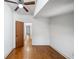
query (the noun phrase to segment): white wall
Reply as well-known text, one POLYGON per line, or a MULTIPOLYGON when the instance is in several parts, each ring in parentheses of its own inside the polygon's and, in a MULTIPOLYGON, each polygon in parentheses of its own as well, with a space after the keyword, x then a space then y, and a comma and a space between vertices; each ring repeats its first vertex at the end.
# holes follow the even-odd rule
POLYGON ((17 14, 15 11, 13 14, 14 20, 19 21, 21 21, 27 23, 32 23, 32 17, 34 16, 29 15, 25 15, 17 14))
POLYGON ((32 45, 49 45, 49 29, 48 26, 49 28, 48 23, 47 19, 41 18, 35 18, 34 20, 33 18, 32 27, 32 45))
POLYGON ((59 52, 63 54, 71 59, 75 59, 73 58, 74 56, 74 14, 72 11, 71 13, 63 14, 55 17, 49 18, 51 19, 50 24, 51 22, 50 27, 51 38, 50 36, 51 39, 50 42, 50 46, 54 48, 59 51, 59 52))
MULTIPOLYGON (((44 45, 48 45, 49 43, 49 31, 48 26, 49 28, 47 19, 41 18, 42 19, 38 18, 34 18, 33 16, 29 15, 19 15, 15 13, 14 14, 14 19, 18 21, 22 21, 25 22, 24 26, 25 28, 27 23, 32 23, 31 28, 32 26, 32 31, 31 29, 32 33, 32 45, 40 45, 38 44, 44 45), (40 35, 40 33, 41 33, 41 34, 40 35)), ((25 29, 24 32, 24 38, 26 38, 26 33, 25 35, 26 31, 25 30, 27 29, 23 28, 25 29)), ((14 28, 15 28, 15 27, 14 26, 14 28)))
POLYGON ((13 15, 12 11, 9 6, 5 3, 4 6, 4 57, 8 56, 9 53, 13 50, 14 46, 13 41, 14 43, 13 38, 13 31, 12 33, 13 29, 13 15))
MULTIPOLYGON (((25 22, 24 27, 27 27, 26 26, 27 23, 32 23, 31 27, 32 27, 31 33, 32 31, 31 35, 32 33, 32 45, 37 45, 41 44, 42 45, 48 45, 49 43, 49 31, 48 26, 49 28, 47 19, 41 18, 42 19, 38 18, 34 18, 33 16, 29 15, 19 15, 15 13, 14 14, 14 19, 18 21, 22 21, 25 22)), ((24 29, 24 38, 26 38, 26 30, 25 32, 26 28, 25 28, 24 29)), ((14 28, 15 28, 15 27, 14 26, 14 28)))

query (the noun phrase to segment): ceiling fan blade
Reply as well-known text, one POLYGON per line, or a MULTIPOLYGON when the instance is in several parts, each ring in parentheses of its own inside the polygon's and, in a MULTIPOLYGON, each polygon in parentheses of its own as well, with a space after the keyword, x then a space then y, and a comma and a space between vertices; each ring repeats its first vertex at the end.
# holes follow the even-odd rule
POLYGON ((15 4, 19 4, 17 2, 6 0, 3 1, 13 3, 15 4))
POLYGON ((25 2, 24 5, 31 5, 35 4, 35 1, 30 1, 32 2, 25 2))
POLYGON ((27 8, 23 7, 26 12, 29 12, 27 8))
POLYGON ((15 9, 16 12, 19 8, 18 5, 15 9))

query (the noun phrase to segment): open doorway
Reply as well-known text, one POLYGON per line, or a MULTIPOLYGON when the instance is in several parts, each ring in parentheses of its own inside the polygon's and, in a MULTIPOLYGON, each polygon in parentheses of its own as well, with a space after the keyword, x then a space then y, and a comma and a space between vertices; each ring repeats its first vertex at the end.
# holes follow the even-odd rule
POLYGON ((16 48, 22 47, 27 48, 25 49, 31 48, 32 44, 32 23, 26 23, 18 21, 16 21, 16 48))
POLYGON ((32 23, 24 23, 24 46, 27 50, 27 51, 31 49, 32 45, 32 23))

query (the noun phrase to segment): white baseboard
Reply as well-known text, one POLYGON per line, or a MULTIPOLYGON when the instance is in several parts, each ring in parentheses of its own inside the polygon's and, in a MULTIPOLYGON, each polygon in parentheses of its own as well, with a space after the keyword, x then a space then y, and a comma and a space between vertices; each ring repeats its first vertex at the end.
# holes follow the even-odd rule
POLYGON ((67 59, 72 59, 70 58, 58 50, 54 47, 50 46, 52 48, 62 55, 67 59))
POLYGON ((48 44, 31 44, 34 45, 50 45, 48 44))
POLYGON ((4 54, 4 59, 6 59, 8 55, 12 52, 14 48, 10 49, 8 53, 5 55, 4 54))

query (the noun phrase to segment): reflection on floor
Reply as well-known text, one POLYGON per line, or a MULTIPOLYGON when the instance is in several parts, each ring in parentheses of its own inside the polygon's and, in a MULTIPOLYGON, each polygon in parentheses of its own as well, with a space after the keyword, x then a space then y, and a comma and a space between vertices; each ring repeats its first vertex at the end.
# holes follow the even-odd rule
POLYGON ((29 37, 29 39, 25 39, 25 42, 24 47, 15 49, 7 58, 8 59, 67 59, 65 58, 61 55, 58 53, 53 49, 48 46, 32 46, 32 41, 29 37))

